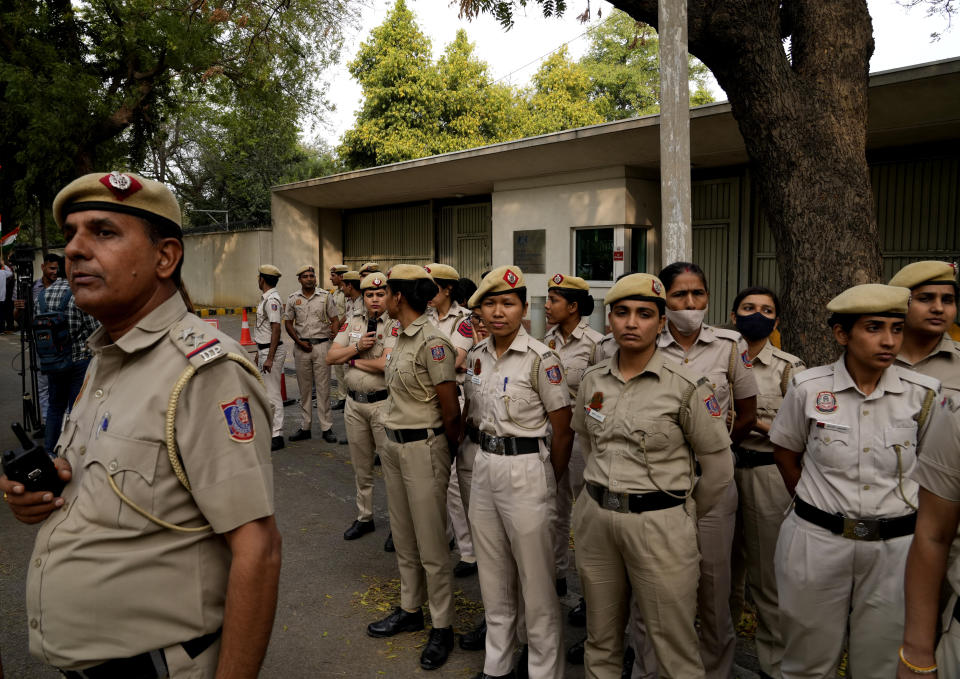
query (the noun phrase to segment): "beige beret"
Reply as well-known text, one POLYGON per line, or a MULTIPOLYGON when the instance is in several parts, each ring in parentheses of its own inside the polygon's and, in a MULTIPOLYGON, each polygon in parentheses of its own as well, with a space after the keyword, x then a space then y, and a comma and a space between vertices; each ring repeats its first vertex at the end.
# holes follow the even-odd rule
POLYGON ((343 280, 361 281, 361 277, 358 271, 347 271, 342 274, 343 280))
POLYGON ((376 271, 364 277, 360 286, 361 290, 374 289, 382 288, 386 286, 387 277, 382 272, 376 271))
POLYGON ((659 278, 650 274, 642 273, 636 273, 625 276, 616 282, 612 288, 608 291, 604 299, 604 305, 611 305, 622 299, 630 297, 643 297, 652 300, 657 299, 666 300, 664 287, 659 278))
POLYGON ((912 289, 919 286, 929 284, 947 284, 954 283, 956 279, 956 272, 953 264, 946 262, 929 260, 912 263, 900 269, 888 283, 892 286, 899 286, 912 289))
POLYGON ((408 264, 398 264, 391 268, 387 273, 387 278, 391 280, 411 280, 428 279, 432 280, 432 276, 422 267, 408 264))
POLYGON ((832 299, 827 305, 827 310, 832 313, 854 315, 906 315, 911 291, 907 288, 881 284, 862 284, 847 289, 832 299))
POLYGON ((362 275, 379 271, 380 267, 379 263, 373 262, 365 262, 359 270, 359 273, 362 275))
POLYGON ((276 267, 270 264, 264 264, 259 267, 258 272, 261 274, 278 277, 282 275, 280 270, 276 267))
POLYGON ((302 274, 308 271, 315 273, 315 269, 313 265, 308 264, 302 266, 298 268, 296 273, 298 277, 302 274))
POLYGON ((457 281, 460 279, 459 273, 453 267, 438 263, 432 263, 425 266, 424 269, 435 279, 439 279, 457 281))
POLYGON ((583 279, 579 277, 555 273, 548 284, 548 288, 563 288, 577 290, 589 291, 591 286, 583 279))
POLYGON ((342 264, 332 266, 334 267, 329 268, 331 273, 339 274, 343 274, 349 271, 349 267, 342 264))
POLYGON ((478 306, 486 296, 511 292, 525 288, 525 278, 521 269, 513 265, 496 267, 484 277, 476 291, 468 301, 468 307, 473 308, 478 306))
POLYGON ((133 174, 115 171, 110 173, 93 173, 77 178, 61 190, 54 199, 53 212, 56 223, 61 229, 68 214, 88 210, 98 210, 116 212, 148 219, 165 227, 171 237, 182 238, 182 220, 180 207, 174 195, 165 184, 133 174))

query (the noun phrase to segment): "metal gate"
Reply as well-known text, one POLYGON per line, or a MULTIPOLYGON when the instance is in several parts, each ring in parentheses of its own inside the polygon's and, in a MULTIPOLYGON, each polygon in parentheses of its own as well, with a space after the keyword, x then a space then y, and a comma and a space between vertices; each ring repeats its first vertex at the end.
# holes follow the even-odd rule
POLYGON ((462 205, 450 205, 441 207, 438 213, 437 238, 437 261, 454 267, 464 277, 472 279, 475 283, 479 283, 481 273, 489 269, 491 265, 491 204, 487 202, 462 205))

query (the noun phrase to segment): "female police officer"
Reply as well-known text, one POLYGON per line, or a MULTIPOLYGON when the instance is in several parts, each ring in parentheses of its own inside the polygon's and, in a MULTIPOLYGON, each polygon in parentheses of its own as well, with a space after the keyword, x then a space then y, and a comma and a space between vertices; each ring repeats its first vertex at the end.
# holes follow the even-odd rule
POLYGON ((456 392, 455 355, 451 343, 428 321, 425 311, 438 288, 423 267, 402 264, 393 267, 388 275, 387 311, 403 328, 384 371, 389 395, 385 406, 384 425, 388 440, 381 456, 388 495, 388 505, 401 582, 401 604, 389 616, 368 626, 368 635, 387 638, 403 631, 414 631, 424 628, 422 605, 428 597, 434 627, 419 662, 424 669, 436 669, 445 663, 454 644, 452 575, 447 537, 446 495, 452 455, 460 435, 460 409, 456 392))
POLYGON ((835 363, 810 369, 794 377, 768 436, 775 447, 775 458, 789 493, 795 496, 794 511, 782 522, 775 559, 781 626, 785 646, 781 669, 783 679, 833 676, 848 635, 851 675, 858 677, 892 677, 897 667, 896 649, 903 633, 903 578, 906 555, 916 523, 917 483, 911 478, 940 386, 935 379, 893 365, 901 343, 910 292, 905 288, 873 284, 852 287, 828 302, 829 324, 844 353, 835 363))
POLYGON ((579 387, 572 426, 583 439, 586 458, 585 485, 574 510, 574 530, 577 537, 576 561, 587 604, 586 670, 588 678, 620 677, 628 596, 631 587, 655 651, 661 677, 704 677, 704 670, 697 648, 696 605, 699 558, 695 518, 686 499, 694 492, 697 514, 708 513, 733 478, 729 442, 717 402, 707 380, 669 361, 655 343, 664 323, 665 296, 660 280, 647 274, 632 274, 618 281, 604 299, 610 307, 609 322, 619 348, 612 358, 587 370, 579 387), (695 457, 700 461, 702 476, 695 489, 695 457))

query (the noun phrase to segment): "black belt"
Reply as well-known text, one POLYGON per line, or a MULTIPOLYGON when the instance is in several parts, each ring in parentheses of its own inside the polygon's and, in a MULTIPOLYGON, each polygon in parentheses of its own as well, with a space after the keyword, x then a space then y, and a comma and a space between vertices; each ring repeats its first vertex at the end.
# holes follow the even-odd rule
POLYGON ((438 436, 445 432, 443 427, 428 429, 403 429, 395 430, 387 428, 385 430, 389 440, 396 443, 408 443, 428 439, 431 432, 438 436))
MULTIPOLYGON (((602 486, 587 482, 585 486, 588 493, 602 508, 623 513, 641 513, 669 508, 684 504, 685 500, 683 497, 675 497, 665 492, 659 491, 641 494, 615 493, 602 486)), ((687 491, 670 491, 685 497, 687 491)))
POLYGON ((479 445, 480 443, 480 430, 473 426, 469 424, 465 426, 465 434, 468 439, 472 442, 479 445))
POLYGON ((313 345, 317 345, 329 341, 329 338, 300 338, 301 341, 307 342, 313 345))
MULTIPOLYGON (((81 671, 61 671, 67 679, 163 679, 168 676, 168 670, 163 650, 155 650, 127 658, 111 660, 81 671)), ((211 646, 220 636, 222 632, 222 627, 214 632, 180 644, 190 658, 194 659, 211 646)))
POLYGON ((869 541, 886 540, 913 534, 916 526, 916 513, 890 519, 861 519, 846 517, 839 514, 830 514, 796 497, 795 501, 794 510, 797 516, 809 522, 849 539, 869 541))
POLYGON ((540 449, 539 445, 541 438, 519 437, 509 437, 493 436, 482 431, 479 431, 479 443, 482 450, 494 454, 510 456, 516 455, 538 453, 540 449))
POLYGON ((753 468, 775 464, 774 456, 772 452, 756 451, 743 448, 739 446, 734 446, 733 451, 735 458, 735 467, 740 468, 753 468))
MULTIPOLYGON (((270 347, 270 343, 260 344, 262 343, 257 343, 257 346, 258 350, 269 349, 270 347)), ((283 342, 282 341, 278 342, 277 347, 282 346, 283 342)))
POLYGON ((362 393, 351 390, 348 390, 349 397, 359 403, 373 403, 385 400, 387 399, 389 394, 388 390, 383 390, 367 393, 362 393))

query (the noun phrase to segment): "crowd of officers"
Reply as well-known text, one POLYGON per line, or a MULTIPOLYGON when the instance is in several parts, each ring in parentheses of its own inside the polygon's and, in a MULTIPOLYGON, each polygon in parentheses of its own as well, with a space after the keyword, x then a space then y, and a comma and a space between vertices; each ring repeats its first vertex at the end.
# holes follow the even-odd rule
POLYGON ((728 328, 705 324, 710 292, 703 269, 687 261, 619 278, 603 298, 610 332, 603 336, 588 324, 595 303, 586 280, 559 272, 549 279, 545 312, 551 328, 541 342, 525 329, 529 293, 523 271, 509 264, 487 272, 476 288, 443 264, 331 269, 332 293, 319 287, 314 266, 298 269, 299 289, 283 301, 276 290, 280 269, 260 266, 255 367, 237 343, 197 319, 181 281, 182 237, 179 206, 163 184, 118 172, 81 177, 59 193, 53 211, 67 238, 67 273, 78 304, 103 324, 88 343, 95 355, 54 451, 64 490, 59 498, 0 476, 4 499, 20 521, 41 524, 26 585, 31 652, 70 678, 255 676, 273 623, 280 563, 269 452, 284 447, 281 378, 286 352, 281 326, 292 341, 301 398, 299 427, 291 441, 311 438, 314 389, 322 436, 333 442, 329 368, 334 365, 356 479, 357 518, 343 535, 350 541, 373 531, 373 466, 381 458, 401 587, 399 606, 366 629, 375 638, 424 629, 424 603, 433 622, 419 665, 427 671, 443 666, 454 647, 453 576, 478 573, 485 614, 477 628, 461 636, 460 647, 486 651, 480 679, 515 677, 556 678, 565 672, 560 598, 565 595, 571 528, 583 598, 567 617, 586 626, 586 640, 566 653, 593 678, 621 677, 625 657, 633 656, 633 676, 729 679, 733 673, 736 619, 746 597, 757 605, 757 657, 764 677, 832 677, 846 649, 852 677, 960 676, 960 563, 951 553, 960 520, 960 347, 948 337, 957 315, 956 269, 936 260, 909 264, 888 283, 852 286, 828 302, 826 321, 841 352, 836 362, 811 369, 778 346, 779 300, 769 288, 747 287, 733 301, 728 328), (450 564, 451 533, 459 545, 461 562, 450 564))

